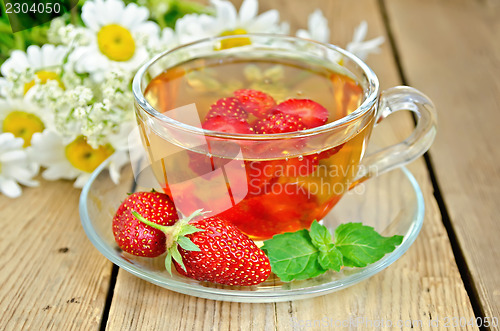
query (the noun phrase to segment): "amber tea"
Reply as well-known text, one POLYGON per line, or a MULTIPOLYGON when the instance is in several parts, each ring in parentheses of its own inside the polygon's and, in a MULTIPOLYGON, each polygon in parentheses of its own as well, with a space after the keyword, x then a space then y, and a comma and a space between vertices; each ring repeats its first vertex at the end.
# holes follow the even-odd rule
POLYGON ((318 63, 291 58, 245 57, 240 56, 216 56, 189 60, 166 70, 152 79, 144 92, 146 99, 156 110, 168 116, 175 109, 179 115, 189 105, 196 110, 196 120, 203 129, 231 134, 252 135, 259 143, 235 139, 234 144, 221 147, 222 139, 207 136, 203 148, 192 148, 182 143, 182 133, 161 134, 149 125, 145 116, 138 116, 143 141, 152 165, 155 176, 166 193, 170 195, 180 212, 185 215, 201 208, 222 216, 233 223, 253 239, 259 240, 269 238, 276 234, 309 227, 313 220, 321 220, 335 205, 343 194, 353 185, 373 124, 371 120, 338 143, 330 144, 326 141, 321 147, 310 143, 306 134, 301 140, 287 138, 285 134, 322 127, 345 117, 357 109, 364 98, 363 89, 347 71, 341 72, 318 63), (264 137, 283 135, 282 142, 267 145, 264 137), (231 158, 220 154, 236 146, 231 158), (175 149, 175 153, 164 153, 175 149))

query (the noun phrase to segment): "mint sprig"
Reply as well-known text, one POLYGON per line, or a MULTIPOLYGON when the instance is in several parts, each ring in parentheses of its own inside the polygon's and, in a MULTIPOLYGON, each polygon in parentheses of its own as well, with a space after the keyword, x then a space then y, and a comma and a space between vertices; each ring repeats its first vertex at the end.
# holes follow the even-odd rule
POLYGON ((271 239, 264 241, 262 248, 266 253, 270 261, 272 271, 283 281, 302 280, 318 276, 329 270, 340 271, 342 266, 351 267, 362 267, 380 260, 384 255, 393 251, 403 241, 403 236, 397 235, 390 237, 384 237, 377 233, 372 227, 357 223, 348 223, 338 226, 334 234, 334 239, 326 227, 314 221, 311 226, 310 230, 302 230, 276 235, 271 239))

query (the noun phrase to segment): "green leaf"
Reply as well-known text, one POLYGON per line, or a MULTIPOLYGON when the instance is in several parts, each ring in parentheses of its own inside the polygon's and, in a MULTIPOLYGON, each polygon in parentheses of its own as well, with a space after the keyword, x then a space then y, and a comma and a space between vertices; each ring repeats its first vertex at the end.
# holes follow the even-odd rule
POLYGON ((177 245, 175 245, 169 250, 169 254, 171 252, 173 258, 175 262, 176 262, 181 266, 184 271, 187 271, 185 266, 182 260, 182 256, 181 256, 179 251, 177 245))
POLYGON ((327 245, 327 251, 320 251, 318 258, 319 264, 325 269, 331 269, 338 272, 343 265, 343 257, 341 252, 337 249, 333 243, 327 245))
POLYGON ((312 224, 309 232, 312 242, 312 244, 322 251, 327 251, 333 242, 332 236, 329 230, 325 226, 321 225, 315 220, 312 224))
POLYGON ((200 251, 200 248, 195 244, 188 238, 184 236, 182 236, 177 239, 177 243, 178 243, 180 247, 187 251, 200 251))
POLYGON ((267 254, 270 261, 272 271, 283 281, 287 281, 305 279, 315 277, 328 271, 322 267, 318 261, 318 257, 320 252, 318 248, 313 245, 308 230, 300 230, 292 233, 287 233, 276 235, 271 239, 264 241, 262 248, 267 254))
POLYGON ((343 265, 350 267, 364 267, 381 259, 384 255, 393 251, 397 245, 402 244, 403 236, 396 235, 391 237, 384 237, 377 233, 372 227, 364 225, 360 223, 348 223, 338 226, 335 232, 335 246, 340 251, 343 256, 343 265))
POLYGON ((196 227, 192 225, 187 224, 182 227, 178 234, 179 237, 184 236, 198 232, 202 231, 206 231, 205 230, 196 228, 196 227))
POLYGON ((172 269, 171 271, 172 265, 172 255, 170 251, 168 251, 165 261, 165 267, 167 271, 171 276, 172 274, 172 269))

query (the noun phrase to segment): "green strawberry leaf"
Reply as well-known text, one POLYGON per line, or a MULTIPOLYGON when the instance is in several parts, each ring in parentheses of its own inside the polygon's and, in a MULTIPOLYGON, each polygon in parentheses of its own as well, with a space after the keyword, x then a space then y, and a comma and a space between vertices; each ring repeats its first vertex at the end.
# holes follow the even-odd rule
POLYGON ((179 250, 178 252, 178 247, 177 245, 173 245, 169 251, 169 254, 171 251, 171 254, 174 260, 175 261, 179 264, 184 271, 187 271, 185 266, 182 260, 182 255, 181 257, 179 250))
POLYGON ((343 265, 343 257, 341 252, 337 249, 333 243, 326 246, 328 250, 323 250, 319 252, 318 260, 319 264, 325 269, 331 269, 338 272, 343 265))
POLYGON ((341 253, 343 257, 343 262, 346 267, 364 267, 381 259, 384 255, 393 251, 397 245, 400 245, 404 236, 397 235, 390 237, 384 237, 377 233, 372 227, 364 225, 361 223, 348 223, 338 226, 335 232, 335 246, 341 253))
POLYGON ((170 251, 171 250, 169 250, 165 259, 165 267, 168 273, 172 276, 172 255, 170 251))
POLYGON ((200 248, 195 244, 188 238, 184 236, 177 238, 177 243, 178 243, 180 247, 187 251, 200 251, 200 248))
POLYGON ((203 229, 199 229, 194 226, 189 224, 184 224, 178 234, 178 236, 184 236, 198 232, 204 231, 203 229))
POLYGON ((267 254, 270 261, 272 271, 283 281, 306 279, 317 276, 324 273, 327 269, 323 268, 318 261, 319 252, 318 248, 313 245, 308 231, 304 229, 296 232, 276 235, 271 239, 264 241, 262 248, 267 254))

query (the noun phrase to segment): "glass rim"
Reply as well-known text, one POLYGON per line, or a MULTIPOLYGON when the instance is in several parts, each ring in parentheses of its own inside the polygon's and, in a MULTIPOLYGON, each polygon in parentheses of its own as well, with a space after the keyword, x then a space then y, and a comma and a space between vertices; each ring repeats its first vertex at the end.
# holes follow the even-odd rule
POLYGON ((186 132, 212 137, 236 140, 266 140, 300 138, 314 135, 334 129, 360 118, 368 112, 375 103, 379 94, 380 85, 377 77, 373 70, 359 58, 353 54, 337 46, 299 37, 276 34, 254 33, 236 35, 211 37, 198 40, 172 48, 156 55, 140 67, 134 76, 132 83, 132 90, 136 103, 151 116, 176 128, 186 132), (348 58, 361 68, 368 81, 368 95, 358 107, 355 111, 345 116, 334 121, 321 126, 304 130, 286 133, 266 134, 227 133, 218 131, 208 130, 181 122, 163 114, 154 108, 146 99, 141 87, 143 78, 149 68, 162 58, 179 50, 203 43, 212 42, 234 38, 253 38, 251 37, 264 38, 276 38, 291 41, 302 41, 321 46, 334 51, 348 58))

